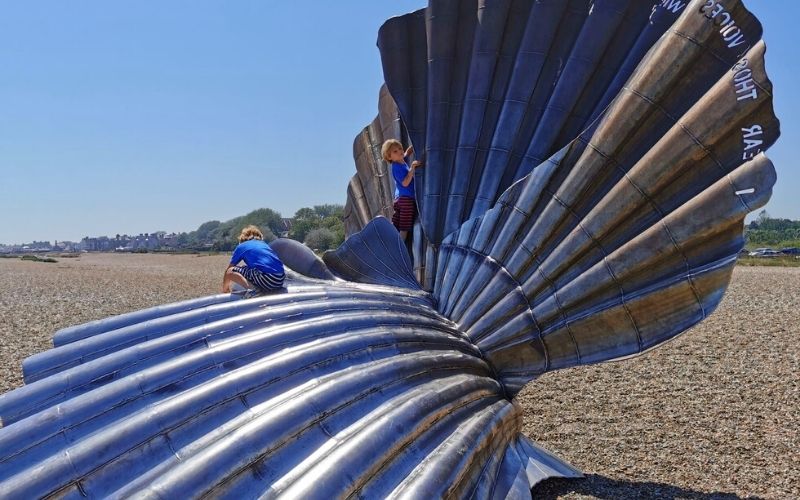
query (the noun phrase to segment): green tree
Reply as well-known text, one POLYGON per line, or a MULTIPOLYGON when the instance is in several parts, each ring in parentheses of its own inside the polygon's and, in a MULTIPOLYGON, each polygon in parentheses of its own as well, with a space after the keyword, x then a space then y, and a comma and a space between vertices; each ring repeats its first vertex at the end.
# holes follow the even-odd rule
POLYGON ((747 243, 750 247, 772 246, 779 247, 795 247, 800 246, 800 221, 795 221, 787 219, 772 219, 764 209, 759 214, 757 219, 752 221, 747 227, 745 231, 745 236, 747 243))
POLYGON ((253 211, 244 216, 236 228, 239 232, 244 227, 248 225, 254 225, 258 227, 263 231, 268 230, 274 235, 279 234, 284 230, 284 224, 281 214, 268 208, 262 208, 253 211))
POLYGON ((317 212, 313 208, 305 207, 298 210, 294 215, 294 219, 299 220, 313 220, 318 218, 317 212))
POLYGON ((290 238, 303 242, 310 231, 319 227, 320 221, 321 219, 314 209, 307 207, 305 207, 300 209, 295 213, 289 235, 290 238))
POLYGON ((333 231, 327 228, 321 227, 311 230, 308 234, 304 242, 308 247, 318 251, 327 250, 333 247, 335 242, 336 236, 333 231))
POLYGON ((215 231, 220 227, 222 223, 216 220, 212 220, 204 223, 200 225, 196 231, 196 239, 200 244, 211 240, 211 233, 215 231))
POLYGON ((195 245, 197 241, 193 241, 193 236, 192 238, 193 233, 181 232, 183 233, 179 233, 176 239, 176 243, 179 248, 189 248, 195 245))
POLYGON ((310 233, 314 230, 324 228, 330 231, 333 235, 333 240, 331 246, 339 246, 344 240, 344 224, 343 220, 344 212, 344 205, 326 204, 312 207, 304 207, 298 210, 295 214, 289 236, 293 239, 305 242, 310 233))
POLYGON ((759 225, 763 224, 765 222, 770 219, 769 215, 766 210, 761 210, 758 215, 758 219, 759 225))
POLYGON ((344 210, 344 206, 336 204, 327 204, 323 205, 318 205, 314 206, 313 210, 319 217, 324 218, 334 216, 334 217, 343 218, 344 210))
MULTIPOLYGON (((216 220, 203 223, 197 230, 187 233, 183 233, 178 236, 178 244, 180 248, 203 249, 210 248, 217 251, 231 251, 238 242, 238 236, 244 227, 251 224, 260 228, 266 241, 273 241, 276 235, 282 233, 285 229, 283 219, 280 213, 268 208, 260 208, 238 217, 222 222, 216 220)), ((338 247, 344 240, 344 205, 325 204, 300 208, 294 215, 289 237, 299 241, 306 241, 312 231, 322 229, 326 231, 314 234, 310 242, 320 249, 338 247)))

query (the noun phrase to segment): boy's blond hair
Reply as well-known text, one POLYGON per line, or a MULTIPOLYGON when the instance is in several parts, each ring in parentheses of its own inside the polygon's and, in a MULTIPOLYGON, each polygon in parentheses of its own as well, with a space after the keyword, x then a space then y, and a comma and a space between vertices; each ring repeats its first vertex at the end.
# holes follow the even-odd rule
POLYGON ((382 158, 386 161, 390 161, 389 155, 389 151, 395 146, 399 147, 402 151, 403 147, 401 142, 395 139, 389 139, 384 142, 381 148, 381 152, 382 158))
POLYGON ((246 241, 254 239, 263 240, 263 234, 257 226, 253 225, 249 225, 242 229, 238 239, 240 243, 246 241))

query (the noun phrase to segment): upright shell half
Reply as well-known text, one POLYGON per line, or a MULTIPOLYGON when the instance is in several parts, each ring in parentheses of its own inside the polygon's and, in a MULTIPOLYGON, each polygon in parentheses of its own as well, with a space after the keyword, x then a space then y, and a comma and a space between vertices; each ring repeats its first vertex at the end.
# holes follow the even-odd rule
MULTIPOLYGON (((627 0, 588 0, 492 1, 433 1, 426 9, 390 19, 381 28, 378 39, 387 87, 398 107, 407 136, 427 166, 418 172, 415 180, 422 232, 417 233, 415 265, 425 289, 433 289, 438 249, 444 239, 467 220, 484 215, 507 188, 578 137, 589 138, 605 116, 612 101, 621 99, 626 82, 637 67, 648 74, 659 75, 668 64, 675 67, 672 79, 656 82, 660 87, 657 104, 666 115, 637 125, 639 135, 624 139, 633 145, 618 155, 619 171, 626 171, 727 72, 737 64, 761 39, 761 24, 738 2, 663 0, 655 3, 627 0), (710 26, 702 39, 695 39, 696 53, 681 52, 680 38, 694 34, 683 29, 702 29, 710 26), (672 47, 656 61, 647 53, 654 43, 672 47), (707 26, 689 26, 691 16, 675 23, 684 12, 705 18, 707 26)), ((770 117, 760 147, 749 151, 763 150, 777 138, 777 128, 770 117)), ((750 95, 757 79, 741 74, 741 96, 750 95)), ((616 119, 631 123, 622 112, 616 119)), ((596 189, 599 193, 610 188, 604 184, 596 189)), ((626 125, 614 121, 608 126, 626 125)), ((583 203, 593 203, 591 195, 583 203)))

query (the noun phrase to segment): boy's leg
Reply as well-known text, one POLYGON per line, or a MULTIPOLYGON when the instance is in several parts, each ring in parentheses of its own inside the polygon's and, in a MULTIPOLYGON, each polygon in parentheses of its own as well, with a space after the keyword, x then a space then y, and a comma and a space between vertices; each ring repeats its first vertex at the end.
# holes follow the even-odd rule
POLYGON ((226 271, 225 276, 225 284, 227 284, 227 289, 230 290, 230 283, 232 282, 237 284, 245 288, 252 288, 252 286, 247 280, 244 276, 235 270, 237 268, 231 268, 226 271))
POLYGON ((408 236, 401 238, 411 259, 413 264, 413 230, 403 232, 408 236))

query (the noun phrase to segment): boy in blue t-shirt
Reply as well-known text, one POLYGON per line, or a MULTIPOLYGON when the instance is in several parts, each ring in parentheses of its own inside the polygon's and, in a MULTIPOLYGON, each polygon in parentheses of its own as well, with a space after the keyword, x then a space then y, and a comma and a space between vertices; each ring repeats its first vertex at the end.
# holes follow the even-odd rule
POLYGON ((235 248, 229 265, 225 272, 222 287, 223 293, 230 293, 232 283, 236 283, 245 288, 255 287, 260 292, 270 291, 282 288, 285 277, 284 267, 280 259, 267 243, 263 241, 263 233, 255 226, 251 225, 244 228, 239 237, 239 245, 235 248), (245 266, 237 265, 244 260, 245 266))
POLYGON ((397 140, 391 139, 384 142, 381 149, 383 159, 391 164, 392 174, 396 184, 394 206, 394 211, 392 222, 399 232, 401 239, 405 242, 409 233, 412 229, 417 215, 417 210, 415 198, 414 175, 416 169, 423 167, 423 163, 415 160, 409 167, 407 160, 413 153, 413 145, 403 152, 402 144, 397 140))

